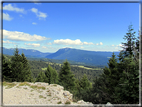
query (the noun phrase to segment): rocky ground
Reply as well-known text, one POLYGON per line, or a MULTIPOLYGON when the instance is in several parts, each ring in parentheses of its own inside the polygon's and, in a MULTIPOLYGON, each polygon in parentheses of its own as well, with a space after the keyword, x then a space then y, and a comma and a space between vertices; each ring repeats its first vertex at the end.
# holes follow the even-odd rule
POLYGON ((39 82, 34 83, 24 82, 23 83, 19 82, 8 83, 4 82, 3 85, 3 105, 13 105, 17 104, 31 105, 31 104, 38 105, 38 104, 43 105, 51 105, 49 104, 56 105, 66 105, 64 104, 74 105, 93 106, 93 104, 89 102, 85 102, 82 100, 75 102, 74 103, 72 97, 74 96, 68 91, 64 90, 64 87, 61 86, 56 84, 51 84, 39 82))

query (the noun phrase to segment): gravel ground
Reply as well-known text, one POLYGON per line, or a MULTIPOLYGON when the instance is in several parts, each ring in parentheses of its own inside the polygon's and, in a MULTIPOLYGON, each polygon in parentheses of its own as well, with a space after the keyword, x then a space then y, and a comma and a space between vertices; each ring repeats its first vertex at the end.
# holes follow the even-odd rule
MULTIPOLYGON (((16 83, 17 85, 11 88, 7 88, 6 86, 3 86, 3 105, 18 105, 16 104, 25 105, 39 105, 37 104, 44 105, 52 105, 50 104, 55 105, 59 105, 58 103, 62 101, 62 98, 54 95, 55 94, 51 94, 55 91, 51 91, 52 89, 53 88, 48 89, 48 88, 47 86, 45 90, 41 89, 39 89, 37 90, 32 88, 28 86, 27 85, 18 87, 19 83, 16 83)), ((81 105, 73 102, 70 103, 73 105, 81 105)), ((60 105, 64 104, 65 103, 60 103, 60 105)), ((44 86, 44 84, 41 85, 44 86)))

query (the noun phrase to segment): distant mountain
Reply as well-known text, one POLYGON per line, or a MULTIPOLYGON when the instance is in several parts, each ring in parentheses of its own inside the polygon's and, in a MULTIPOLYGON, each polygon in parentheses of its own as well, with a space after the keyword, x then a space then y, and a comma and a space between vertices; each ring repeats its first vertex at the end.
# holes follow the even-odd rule
MULTIPOLYGON (((22 52, 24 53, 26 57, 32 57, 30 58, 39 57, 44 58, 46 56, 50 54, 52 53, 50 53, 46 52, 48 53, 43 53, 39 51, 31 49, 26 49, 18 48, 19 52, 20 55, 22 52)), ((15 48, 11 48, 9 49, 3 47, 3 54, 9 55, 13 55, 15 50, 15 48)))
MULTIPOLYGON (((56 52, 46 56, 46 58, 53 59, 62 59, 66 60, 65 59, 74 61, 78 62, 82 62, 87 64, 96 65, 106 65, 107 67, 107 63, 109 59, 112 55, 113 52, 96 51, 88 51, 76 49, 68 48, 64 48, 60 49, 56 52)), ((119 55, 119 52, 114 52, 117 58, 117 55, 119 55)))

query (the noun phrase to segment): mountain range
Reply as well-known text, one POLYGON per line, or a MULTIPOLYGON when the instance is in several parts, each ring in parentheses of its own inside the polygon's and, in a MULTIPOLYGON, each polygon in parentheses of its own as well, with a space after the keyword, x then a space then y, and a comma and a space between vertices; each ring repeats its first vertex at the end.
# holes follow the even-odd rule
MULTIPOLYGON (((64 48, 60 49, 56 52, 55 53, 51 53, 47 52, 48 53, 43 53, 39 51, 31 49, 24 49, 18 48, 19 52, 19 54, 24 53, 26 57, 35 58, 45 58, 52 59, 65 60, 65 59, 77 62, 83 63, 89 65, 94 65, 92 66, 96 65, 98 66, 100 65, 107 66, 108 61, 110 57, 111 57, 113 52, 97 51, 89 51, 77 49, 69 48, 64 48)), ((3 47, 3 54, 12 55, 13 55, 15 49, 14 48, 8 49, 3 47)), ((116 58, 118 54, 119 56, 119 52, 114 52, 114 53, 116 56, 116 58)))

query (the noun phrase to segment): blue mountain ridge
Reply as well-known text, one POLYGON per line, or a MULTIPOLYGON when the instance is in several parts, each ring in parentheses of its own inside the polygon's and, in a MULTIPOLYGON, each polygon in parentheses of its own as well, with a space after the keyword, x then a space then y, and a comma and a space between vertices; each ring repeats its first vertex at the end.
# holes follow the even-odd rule
MULTIPOLYGON (((26 49, 18 48, 19 52, 20 55, 22 52, 23 52, 26 57, 34 57, 32 58, 36 57, 39 58, 43 58, 48 55, 52 53, 46 52, 48 53, 43 53, 37 50, 31 49, 26 49)), ((3 50, 3 54, 9 55, 13 55, 15 50, 15 48, 12 48, 8 49, 4 47, 2 48, 3 50)))
MULTIPOLYGON (((82 62, 87 64, 96 65, 105 65, 107 66, 108 61, 110 57, 111 57, 113 52, 97 51, 89 51, 77 49, 67 48, 64 48, 60 49, 56 52, 46 56, 46 58, 53 59, 60 59, 65 60, 65 59, 74 61, 78 62, 82 62)), ((116 56, 116 58, 118 54, 119 56, 119 52, 114 52, 114 53, 116 56)))
MULTIPOLYGON (((33 58, 46 58, 50 59, 65 60, 65 59, 77 62, 85 63, 86 64, 98 66, 100 65, 107 66, 108 61, 110 57, 111 57, 113 52, 97 51, 89 51, 77 49, 69 48, 63 48, 58 50, 57 52, 53 53, 48 53, 50 52, 44 53, 37 50, 29 49, 24 49, 18 48, 19 52, 19 54, 24 53, 26 57, 33 58)), ((15 48, 12 48, 8 49, 3 47, 3 54, 9 55, 13 55, 15 50, 15 48)), ((116 58, 118 54, 119 56, 119 52, 114 52, 114 53, 116 56, 116 58)))

